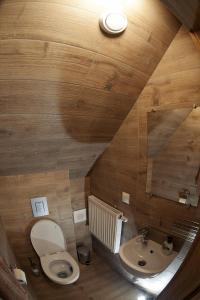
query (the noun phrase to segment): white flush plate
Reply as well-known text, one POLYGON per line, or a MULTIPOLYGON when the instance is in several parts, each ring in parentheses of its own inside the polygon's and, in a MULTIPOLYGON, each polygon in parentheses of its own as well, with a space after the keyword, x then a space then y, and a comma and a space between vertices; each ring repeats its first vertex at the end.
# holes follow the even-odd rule
POLYGON ((36 198, 32 198, 31 200, 32 210, 34 217, 39 217, 49 215, 49 213, 47 199, 46 197, 38 197, 36 198))

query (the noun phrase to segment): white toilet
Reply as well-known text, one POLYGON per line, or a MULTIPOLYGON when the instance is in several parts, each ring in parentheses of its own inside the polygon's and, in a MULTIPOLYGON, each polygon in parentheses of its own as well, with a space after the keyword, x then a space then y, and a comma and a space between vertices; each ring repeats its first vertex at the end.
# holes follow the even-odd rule
POLYGON ((32 244, 36 252, 40 258, 42 268, 47 277, 54 282, 62 285, 66 285, 71 284, 78 280, 80 273, 78 264, 75 260, 67 251, 65 240, 62 230, 59 225, 54 222, 55 221, 45 219, 37 222, 33 225, 30 236, 32 244))

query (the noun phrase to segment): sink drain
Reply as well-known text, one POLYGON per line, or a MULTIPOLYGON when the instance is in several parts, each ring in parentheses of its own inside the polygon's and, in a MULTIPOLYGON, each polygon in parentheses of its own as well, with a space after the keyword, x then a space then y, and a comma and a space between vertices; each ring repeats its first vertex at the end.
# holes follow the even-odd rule
POLYGON ((139 260, 138 263, 139 266, 145 266, 146 265, 146 261, 144 260, 139 260))

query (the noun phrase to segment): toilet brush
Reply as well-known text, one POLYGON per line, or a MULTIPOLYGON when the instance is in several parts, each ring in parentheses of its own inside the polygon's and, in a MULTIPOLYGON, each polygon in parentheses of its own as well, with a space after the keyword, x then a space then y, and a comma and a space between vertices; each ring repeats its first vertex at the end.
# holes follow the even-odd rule
POLYGON ((39 277, 37 276, 40 276, 40 270, 39 266, 35 263, 33 261, 31 257, 28 257, 31 267, 32 272, 35 276, 39 277))

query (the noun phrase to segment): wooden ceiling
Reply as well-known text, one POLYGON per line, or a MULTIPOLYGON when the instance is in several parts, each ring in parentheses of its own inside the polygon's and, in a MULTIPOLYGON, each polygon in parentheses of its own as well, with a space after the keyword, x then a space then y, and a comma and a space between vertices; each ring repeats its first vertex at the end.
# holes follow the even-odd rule
POLYGON ((5 0, 0 2, 0 175, 13 175, 69 167, 71 177, 86 175, 97 158, 104 150, 116 132, 139 95, 178 30, 179 24, 159 0, 149 0, 135 1, 125 7, 127 11, 129 22, 128 28, 124 34, 116 38, 110 38, 104 35, 99 29, 98 20, 100 14, 106 7, 108 3, 96 0, 41 0, 37 1, 5 0))
POLYGON ((200 30, 200 0, 189 0, 191 1, 185 0, 162 0, 167 6, 170 10, 189 30, 194 31, 200 30))

